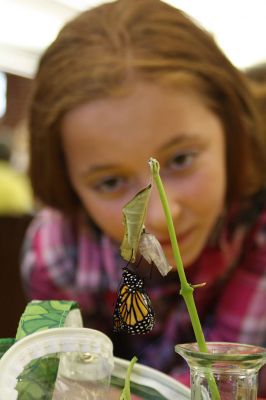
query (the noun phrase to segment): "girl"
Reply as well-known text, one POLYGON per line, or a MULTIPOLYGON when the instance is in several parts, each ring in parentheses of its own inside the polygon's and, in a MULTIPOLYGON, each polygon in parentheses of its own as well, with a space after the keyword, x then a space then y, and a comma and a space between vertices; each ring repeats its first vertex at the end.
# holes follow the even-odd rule
MULTIPOLYGON (((245 78, 228 60, 208 33, 182 12, 158 0, 119 0, 82 13, 64 27, 40 60, 30 111, 31 158, 30 173, 35 194, 46 207, 38 214, 28 230, 24 247, 22 274, 29 298, 42 299, 75 299, 80 303, 86 326, 102 330, 112 338, 117 356, 129 358, 135 353, 141 362, 176 376, 187 383, 187 376, 173 347, 177 343, 195 341, 183 299, 178 294, 178 281, 175 269, 164 278, 142 262, 138 271, 143 277, 155 311, 156 321, 154 329, 147 335, 122 335, 113 333, 112 316, 124 262, 118 250, 123 237, 122 207, 150 181, 149 158, 154 156, 160 163, 162 177, 170 204, 180 250, 189 282, 207 282, 206 286, 195 291, 195 297, 206 340, 243 342, 266 345, 266 235, 265 144, 254 101, 245 78)), ((153 189, 145 223, 147 230, 159 239, 170 264, 174 263, 163 212, 157 192, 153 189)))

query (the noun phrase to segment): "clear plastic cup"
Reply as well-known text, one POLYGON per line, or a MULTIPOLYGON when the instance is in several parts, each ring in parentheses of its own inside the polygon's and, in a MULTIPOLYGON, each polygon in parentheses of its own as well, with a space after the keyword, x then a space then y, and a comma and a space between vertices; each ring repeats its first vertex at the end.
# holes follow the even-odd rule
MULTIPOLYGON (((53 396, 53 400, 81 400, 105 399, 109 388, 111 374, 114 366, 113 349, 113 345, 111 341, 107 336, 100 332, 92 329, 84 328, 55 328, 34 333, 20 340, 7 350, 0 361, 0 400, 16 400, 18 396, 16 388, 21 381, 17 378, 22 375, 25 366, 31 374, 31 364, 34 372, 34 368, 38 367, 38 363, 33 361, 44 357, 53 356, 58 357, 59 361, 58 369, 53 396)), ((50 378, 51 377, 47 377, 47 382, 50 378)))

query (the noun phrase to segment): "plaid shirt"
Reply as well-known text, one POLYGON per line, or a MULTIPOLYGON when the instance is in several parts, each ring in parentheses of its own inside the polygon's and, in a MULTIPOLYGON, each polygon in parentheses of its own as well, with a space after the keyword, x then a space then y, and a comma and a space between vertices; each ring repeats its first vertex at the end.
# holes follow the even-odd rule
MULTIPOLYGON (((129 359, 136 354, 140 362, 175 376, 188 385, 188 370, 183 360, 174 351, 174 344, 195 341, 193 332, 183 299, 179 295, 178 275, 171 273, 164 278, 152 272, 151 277, 144 280, 155 311, 156 323, 151 333, 144 335, 136 335, 114 334, 112 328, 112 316, 124 264, 119 254, 119 246, 103 235, 94 231, 80 221, 69 220, 54 210, 46 209, 39 213, 28 229, 24 242, 22 262, 22 275, 26 291, 30 299, 73 299, 79 302, 84 317, 84 325, 105 332, 114 341, 114 355, 129 359)), ((193 284, 208 282, 205 286, 194 291, 194 297, 204 332, 207 341, 222 341, 239 342, 266 346, 266 190, 255 197, 253 202, 244 207, 237 207, 229 213, 215 243, 209 243, 196 262, 186 270, 187 280, 193 284)), ((266 379, 262 379, 261 393, 266 395, 266 379)))

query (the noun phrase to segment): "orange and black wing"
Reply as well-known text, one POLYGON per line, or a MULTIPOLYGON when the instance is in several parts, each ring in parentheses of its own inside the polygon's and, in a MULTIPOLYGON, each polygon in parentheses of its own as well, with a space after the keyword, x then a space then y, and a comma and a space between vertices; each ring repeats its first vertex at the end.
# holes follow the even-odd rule
MULTIPOLYGON (((149 332, 154 327, 154 314, 150 300, 142 285, 132 285, 132 282, 125 279, 125 282, 121 285, 117 301, 115 307, 113 319, 114 332, 125 332, 131 334, 140 334, 149 332)), ((137 277, 138 283, 141 278, 137 277)))

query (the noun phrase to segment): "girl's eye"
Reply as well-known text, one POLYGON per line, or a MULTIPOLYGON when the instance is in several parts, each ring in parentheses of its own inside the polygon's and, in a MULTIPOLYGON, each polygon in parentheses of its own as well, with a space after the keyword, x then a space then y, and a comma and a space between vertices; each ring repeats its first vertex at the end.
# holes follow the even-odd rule
POLYGON ((125 179, 121 177, 115 177, 109 176, 111 177, 104 178, 97 182, 93 185, 93 188, 99 192, 110 194, 118 191, 122 189, 122 188, 125 183, 125 179))
POLYGON ((171 159, 169 163, 169 167, 176 170, 182 170, 188 167, 190 167, 193 162, 195 157, 196 157, 196 153, 194 152, 183 152, 177 154, 171 159))

